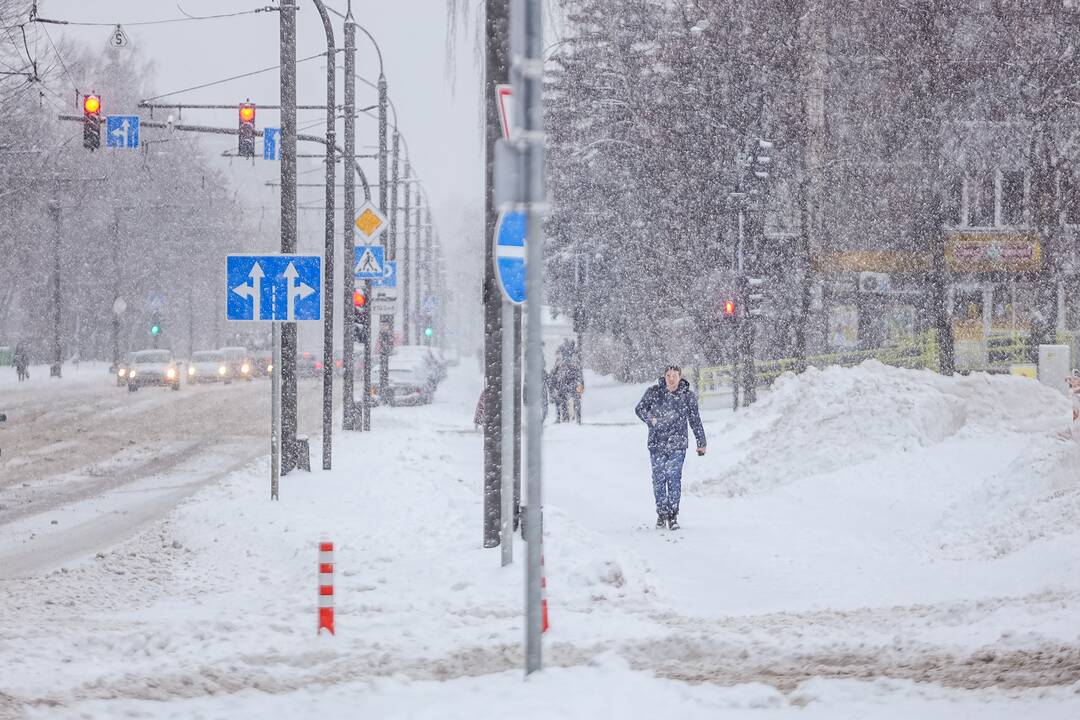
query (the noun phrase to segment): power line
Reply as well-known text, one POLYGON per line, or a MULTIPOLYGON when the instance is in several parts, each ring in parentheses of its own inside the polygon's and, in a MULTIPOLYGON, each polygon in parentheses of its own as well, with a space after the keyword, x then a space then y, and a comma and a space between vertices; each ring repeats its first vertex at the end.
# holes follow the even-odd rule
POLYGON ((76 93, 77 95, 79 91, 78 85, 71 74, 58 49, 52 39, 46 27, 42 26, 42 28, 50 44, 64 71, 64 72, 76 93))
MULTIPOLYGON (((203 89, 267 72, 280 69, 281 65, 275 65, 253 71, 196 86, 158 95, 141 101, 141 103, 147 103, 162 98, 193 91, 203 89)), ((296 61, 296 65, 326 56, 326 51, 315 55, 309 56, 296 61)))
POLYGON ((266 6, 252 10, 208 16, 192 16, 184 13, 187 17, 166 19, 151 21, 141 21, 124 23, 110 22, 81 22, 53 19, 38 17, 36 13, 36 1, 31 11, 31 21, 46 24, 52 24, 88 27, 110 27, 125 26, 129 27, 157 25, 184 22, 220 19, 267 12, 275 12, 277 8, 266 6))

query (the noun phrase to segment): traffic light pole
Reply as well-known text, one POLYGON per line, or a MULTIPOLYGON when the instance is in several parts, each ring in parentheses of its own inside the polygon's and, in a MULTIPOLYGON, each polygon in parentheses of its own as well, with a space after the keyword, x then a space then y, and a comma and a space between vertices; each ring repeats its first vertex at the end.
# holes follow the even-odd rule
MULTIPOLYGON (((355 192, 354 179, 351 173, 346 172, 344 179, 344 209, 342 221, 343 227, 343 317, 342 350, 343 359, 342 380, 343 430, 357 430, 354 386, 355 311, 353 298, 355 289, 354 271, 355 261, 354 255, 355 239, 354 223, 355 217, 355 192)), ((352 14, 350 1, 347 10, 344 31, 344 154, 346 158, 355 156, 355 22, 352 14)))
MULTIPOLYGON (((297 241, 296 150, 296 0, 280 0, 280 117, 281 127, 280 150, 281 203, 280 216, 280 250, 283 255, 296 253, 297 241)), ((281 475, 286 474, 296 467, 297 451, 297 396, 296 373, 297 327, 295 322, 282 323, 281 336, 281 396, 282 418, 281 422, 282 450, 281 475)))
POLYGON ((328 60, 327 64, 326 113, 326 161, 324 268, 323 285, 323 333, 324 337, 322 431, 322 468, 329 471, 332 465, 333 407, 334 351, 334 312, 335 240, 334 215, 335 211, 336 121, 335 93, 336 89, 336 48, 333 28, 323 0, 313 0, 322 19, 326 36, 328 60))

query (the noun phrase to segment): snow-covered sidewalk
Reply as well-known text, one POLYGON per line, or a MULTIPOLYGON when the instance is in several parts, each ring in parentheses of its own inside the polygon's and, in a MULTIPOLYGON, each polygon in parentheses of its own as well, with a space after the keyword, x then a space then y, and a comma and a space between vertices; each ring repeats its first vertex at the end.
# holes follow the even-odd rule
POLYGON ((499 552, 481 549, 481 438, 470 423, 481 380, 466 361, 440 390, 433 406, 376 410, 373 433, 337 436, 334 470, 284 478, 280 502, 270 503, 265 460, 197 493, 153 529, 51 574, 0 583, 0 715, 40 717, 482 717, 593 718, 602 713, 625 717, 896 718, 1012 717, 1067 718, 1080 714, 1080 576, 1078 448, 1068 436, 1068 406, 1063 397, 1014 377, 949 379, 870 364, 782 379, 764 401, 746 412, 706 411, 711 452, 703 459, 688 457, 681 532, 655 531, 644 432, 632 410, 643 389, 590 378, 585 425, 547 425, 545 549, 552 627, 545 640, 547 671, 521 683, 522 564, 499 568, 499 552), (315 637, 316 547, 322 537, 335 541, 337 636, 315 637))

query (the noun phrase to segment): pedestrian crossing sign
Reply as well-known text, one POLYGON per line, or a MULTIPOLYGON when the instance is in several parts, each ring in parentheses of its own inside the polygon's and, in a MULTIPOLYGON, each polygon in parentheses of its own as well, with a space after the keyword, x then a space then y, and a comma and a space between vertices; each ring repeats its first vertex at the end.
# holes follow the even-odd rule
POLYGON ((355 256, 354 276, 356 280, 382 280, 385 276, 385 248, 380 245, 360 245, 355 248, 355 256))

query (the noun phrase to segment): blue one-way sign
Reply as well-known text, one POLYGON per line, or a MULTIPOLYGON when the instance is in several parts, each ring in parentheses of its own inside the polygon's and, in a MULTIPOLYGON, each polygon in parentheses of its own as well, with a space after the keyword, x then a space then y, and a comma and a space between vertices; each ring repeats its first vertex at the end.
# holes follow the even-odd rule
POLYGON ((495 257, 496 271, 503 294, 511 303, 520 304, 526 300, 526 272, 525 263, 526 237, 526 213, 522 211, 505 211, 500 214, 495 231, 495 257))
POLYGON ((384 273, 382 278, 371 281, 371 287, 396 288, 397 284, 397 261, 384 261, 384 273))
POLYGON ((321 272, 321 257, 316 255, 279 255, 251 256, 229 255, 227 259, 227 319, 240 321, 269 320, 277 321, 320 320, 322 279, 321 272))
POLYGON ((139 148, 140 117, 136 115, 111 115, 106 117, 106 147, 127 148, 139 148))
POLYGON ((263 159, 272 161, 280 159, 280 138, 281 132, 280 128, 272 128, 268 127, 263 130, 263 140, 264 146, 263 159))

